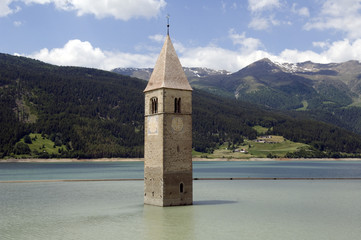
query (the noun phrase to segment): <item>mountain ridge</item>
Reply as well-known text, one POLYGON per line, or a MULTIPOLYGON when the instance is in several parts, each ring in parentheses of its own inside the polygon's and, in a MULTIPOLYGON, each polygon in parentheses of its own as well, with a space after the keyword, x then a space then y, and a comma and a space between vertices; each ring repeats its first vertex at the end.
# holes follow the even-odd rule
MULTIPOLYGON (((292 110, 304 107, 303 101, 310 101, 313 103, 309 107, 314 108, 321 107, 322 101, 331 102, 335 99, 335 104, 344 106, 361 103, 361 63, 356 60, 352 60, 340 63, 332 63, 322 64, 309 61, 298 63, 284 63, 274 62, 267 58, 265 58, 252 63, 236 72, 232 73, 225 71, 219 71, 206 68, 184 68, 186 74, 190 82, 194 87, 212 92, 217 94, 217 90, 224 95, 233 96, 237 98, 244 93, 246 97, 242 98, 245 101, 248 93, 254 93, 260 90, 264 90, 282 95, 290 93, 294 93, 301 96, 293 100, 296 104, 290 104, 285 100, 284 105, 266 100, 269 104, 268 107, 273 107, 292 110), (317 106, 314 106, 316 100, 318 101, 317 106), (338 99, 333 98, 338 95, 338 99)), ((143 79, 148 80, 152 72, 151 68, 118 68, 111 71, 126 75, 143 79)), ((250 101, 257 104, 266 105, 262 102, 252 101, 250 101)))
MULTIPOLYGON (((146 85, 146 81, 106 71, 88 68, 72 67, 61 67, 44 63, 36 60, 4 54, 0 54, 0 158, 14 155, 38 157, 65 157, 88 158, 115 157, 139 157, 143 155, 144 126, 144 102, 143 91, 146 85), (47 153, 44 148, 30 150, 25 141, 31 142, 29 135, 51 140, 59 153, 47 153)), ((300 119, 288 116, 281 112, 265 109, 249 103, 219 96, 195 89, 193 93, 193 148, 200 152, 211 152, 219 146, 226 142, 236 145, 242 143, 244 138, 255 139, 258 133, 253 127, 260 126, 268 129, 268 134, 275 134, 283 136, 291 140, 308 144, 310 148, 306 153, 313 153, 308 156, 345 156, 339 154, 347 152, 350 157, 361 153, 361 136, 332 125, 308 119, 300 119)))
POLYGON ((188 80, 194 89, 200 89, 214 94, 236 99, 265 107, 271 109, 286 110, 288 115, 301 117, 304 115, 314 119, 323 121, 343 127, 354 132, 361 133, 361 64, 357 59, 339 63, 328 63, 324 64, 307 61, 299 63, 284 63, 274 62, 267 58, 263 58, 233 73, 206 75, 198 78, 196 75, 188 76, 188 80))
MULTIPOLYGON (((199 67, 183 67, 183 69, 187 77, 187 78, 191 78, 196 77, 201 78, 209 76, 218 75, 226 75, 231 74, 231 73, 225 70, 214 70, 209 68, 199 67)), ((148 81, 149 80, 153 70, 153 68, 135 68, 129 67, 131 68, 116 68, 112 70, 111 71, 116 73, 146 80, 148 81)))

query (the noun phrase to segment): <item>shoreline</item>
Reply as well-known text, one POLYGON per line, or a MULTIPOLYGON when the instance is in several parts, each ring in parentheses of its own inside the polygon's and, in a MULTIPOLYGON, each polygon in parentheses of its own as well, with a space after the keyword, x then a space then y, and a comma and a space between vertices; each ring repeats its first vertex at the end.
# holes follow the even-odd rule
MULTIPOLYGON (((0 159, 0 163, 51 163, 74 162, 144 162, 144 158, 110 158, 88 159, 65 158, 53 159, 48 159, 29 158, 25 159, 0 159)), ((252 162, 260 161, 258 162, 267 161, 296 161, 294 162, 301 161, 361 161, 361 158, 255 158, 243 159, 213 158, 215 159, 207 158, 193 158, 192 161, 195 162, 233 162, 240 161, 238 162, 248 161, 252 162)))
MULTIPOLYGON (((299 181, 299 180, 303 181, 307 180, 308 181, 328 181, 332 180, 345 181, 360 181, 361 178, 329 178, 307 177, 303 178, 297 177, 298 178, 284 177, 240 177, 232 178, 234 177, 219 178, 208 177, 204 178, 193 178, 192 181, 255 181, 253 180, 260 181, 299 181)), ((35 180, 16 180, 0 181, 0 183, 47 183, 70 182, 103 182, 126 181, 144 181, 144 178, 126 178, 122 179, 57 179, 35 180)))

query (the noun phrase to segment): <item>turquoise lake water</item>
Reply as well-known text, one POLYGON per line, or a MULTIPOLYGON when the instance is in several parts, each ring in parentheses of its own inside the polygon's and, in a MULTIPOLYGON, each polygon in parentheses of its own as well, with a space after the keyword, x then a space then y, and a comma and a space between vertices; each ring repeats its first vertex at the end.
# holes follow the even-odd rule
MULTIPOLYGON (((361 178, 361 161, 323 161, 315 162, 305 161, 301 162, 287 161, 244 162, 193 162, 193 177, 197 178, 212 177, 216 178, 257 177, 261 177, 280 178, 284 177, 299 178, 361 178)), ((63 163, 0 163, 0 181, 17 180, 41 180, 64 179, 109 179, 132 178, 136 179, 143 178, 144 174, 143 170, 144 166, 143 162, 80 162, 82 163, 71 162, 63 163)))
MULTIPOLYGON (((0 239, 40 239, 199 239, 328 239, 361 239, 361 180, 299 180, 271 181, 258 180, 208 181, 194 181, 194 206, 163 208, 143 205, 143 181, 75 182, 0 183, 0 239)), ((361 162, 259 162, 255 163, 243 162, 196 162, 194 166, 194 177, 361 177, 361 162)), ((30 163, 0 164, 0 180, 79 179, 143 178, 143 162, 123 163, 74 163, 36 164, 30 163)))

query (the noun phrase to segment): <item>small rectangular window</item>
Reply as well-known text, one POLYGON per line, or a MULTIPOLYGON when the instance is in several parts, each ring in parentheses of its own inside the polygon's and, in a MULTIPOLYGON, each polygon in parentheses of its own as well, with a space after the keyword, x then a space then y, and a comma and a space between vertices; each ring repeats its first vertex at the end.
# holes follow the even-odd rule
POLYGON ((174 101, 174 113, 181 113, 181 98, 175 98, 174 101))
POLYGON ((182 183, 180 183, 180 193, 183 193, 184 191, 184 184, 182 183))

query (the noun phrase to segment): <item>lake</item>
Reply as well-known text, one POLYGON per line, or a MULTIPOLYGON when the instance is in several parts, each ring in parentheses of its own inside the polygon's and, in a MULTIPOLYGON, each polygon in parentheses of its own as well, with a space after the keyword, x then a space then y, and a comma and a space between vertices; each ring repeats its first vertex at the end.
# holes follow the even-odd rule
MULTIPOLYGON (((361 178, 361 161, 262 161, 255 161, 251 162, 245 161, 232 161, 228 162, 193 162, 193 178, 235 178, 240 177, 249 178, 340 178, 361 178)), ((144 173, 143 170, 144 166, 143 162, 61 162, 57 163, 0 163, 0 181, 19 180, 43 180, 66 179, 138 179, 143 178, 144 173)))
MULTIPOLYGON (((0 183, 0 239, 153 239, 331 239, 358 239, 361 234, 361 180, 288 180, 278 181, 252 180, 194 181, 194 206, 163 208, 143 205, 143 181, 52 182, 20 183, 0 183)), ((274 177, 361 178, 361 161, 339 162, 275 162, 194 162, 194 177, 274 177)), ((0 181, 19 180, 85 179, 98 179, 143 178, 143 162, 90 162, 88 163, 0 163, 0 181)))

